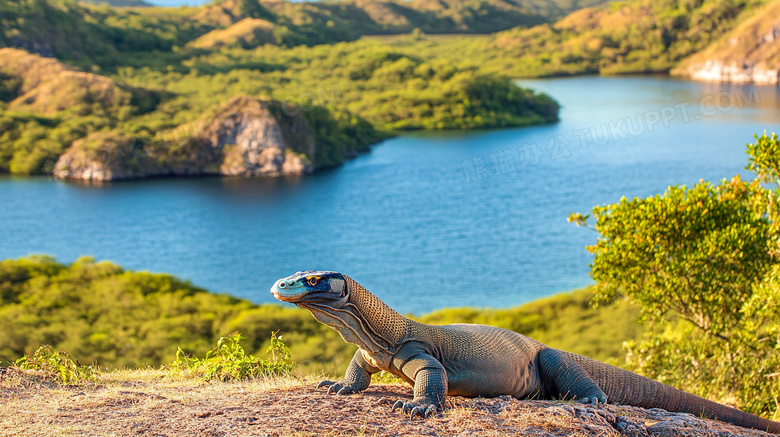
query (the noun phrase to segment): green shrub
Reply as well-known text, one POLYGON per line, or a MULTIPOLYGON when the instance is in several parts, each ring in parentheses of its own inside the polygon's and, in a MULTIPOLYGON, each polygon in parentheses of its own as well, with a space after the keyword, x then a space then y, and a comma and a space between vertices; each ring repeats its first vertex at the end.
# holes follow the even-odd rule
POLYGON ((271 343, 266 352, 271 354, 271 359, 261 359, 246 353, 240 343, 245 338, 240 334, 235 334, 228 337, 221 337, 214 348, 206 353, 205 357, 201 359, 189 356, 180 348, 177 350, 176 360, 167 366, 170 376, 201 377, 206 381, 215 380, 243 380, 263 376, 278 376, 291 374, 294 364, 291 359, 289 350, 283 342, 281 336, 271 332, 271 343))
POLYGON ((49 345, 43 345, 38 348, 31 357, 26 355, 15 361, 15 366, 22 370, 33 370, 64 384, 75 384, 87 381, 95 381, 99 369, 91 365, 87 366, 82 365, 71 357, 67 351, 54 351, 49 345))
MULTIPOLYGON (((764 135, 748 146, 750 168, 760 177, 746 183, 738 176, 715 185, 703 181, 690 188, 683 186, 671 187, 663 194, 644 199, 622 199, 617 204, 595 207, 593 211, 594 229, 601 234, 597 242, 587 249, 595 255, 590 275, 596 280, 595 301, 608 304, 621 296, 627 296, 641 307, 643 318, 665 328, 650 331, 640 344, 629 343, 628 367, 646 375, 704 396, 720 399, 736 397, 740 408, 753 413, 771 416, 777 410, 780 388, 777 370, 780 366, 780 262, 778 170, 780 143, 775 135, 764 135)), ((574 213, 569 220, 585 226, 590 217, 574 213)))

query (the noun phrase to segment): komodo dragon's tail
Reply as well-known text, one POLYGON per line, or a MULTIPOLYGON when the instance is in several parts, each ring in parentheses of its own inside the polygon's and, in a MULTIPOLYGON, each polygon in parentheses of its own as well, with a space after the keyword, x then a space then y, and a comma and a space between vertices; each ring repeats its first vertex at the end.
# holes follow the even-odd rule
POLYGON ((780 423, 772 421, 713 402, 642 376, 607 364, 567 352, 565 354, 579 364, 606 394, 609 403, 637 406, 645 408, 661 408, 669 411, 690 413, 696 416, 714 419, 745 427, 767 431, 776 434, 780 434, 780 423))

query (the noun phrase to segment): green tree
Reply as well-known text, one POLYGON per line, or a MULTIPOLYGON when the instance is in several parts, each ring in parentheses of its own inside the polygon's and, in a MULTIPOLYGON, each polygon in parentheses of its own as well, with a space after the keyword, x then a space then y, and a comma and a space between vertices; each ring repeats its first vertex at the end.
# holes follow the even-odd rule
POLYGON ((777 136, 765 134, 747 147, 751 162, 748 168, 759 176, 749 183, 737 176, 716 185, 702 181, 690 188, 683 186, 669 187, 664 194, 642 199, 622 199, 616 204, 595 207, 591 217, 573 213, 568 220, 587 226, 590 220, 597 221, 593 227, 600 235, 597 243, 587 248, 594 256, 591 275, 597 282, 594 298, 595 304, 607 304, 624 295, 640 304, 644 320, 663 325, 664 329, 651 330, 639 345, 629 343, 628 366, 644 374, 708 397, 737 400, 740 407, 759 414, 771 414, 780 399, 780 383, 777 372, 780 367, 780 300, 778 251, 777 188, 780 151, 777 136))

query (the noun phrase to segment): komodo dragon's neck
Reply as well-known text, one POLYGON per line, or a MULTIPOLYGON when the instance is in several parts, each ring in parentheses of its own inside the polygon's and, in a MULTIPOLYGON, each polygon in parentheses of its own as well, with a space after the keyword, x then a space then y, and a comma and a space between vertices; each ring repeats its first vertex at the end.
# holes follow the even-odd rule
POLYGON ((403 342, 406 335, 407 327, 411 321, 388 306, 378 298, 349 277, 343 276, 346 282, 346 300, 340 308, 319 302, 307 302, 299 304, 309 310, 317 320, 338 331, 344 340, 357 345, 362 349, 374 355, 381 356, 388 354, 388 358, 396 352, 403 342))

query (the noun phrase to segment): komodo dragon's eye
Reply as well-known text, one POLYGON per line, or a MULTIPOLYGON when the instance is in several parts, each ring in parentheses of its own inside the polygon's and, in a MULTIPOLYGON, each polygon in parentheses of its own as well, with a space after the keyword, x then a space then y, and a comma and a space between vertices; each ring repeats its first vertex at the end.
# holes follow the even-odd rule
POLYGON ((311 277, 307 279, 307 281, 310 286, 314 286, 319 282, 320 278, 316 277, 311 277))

